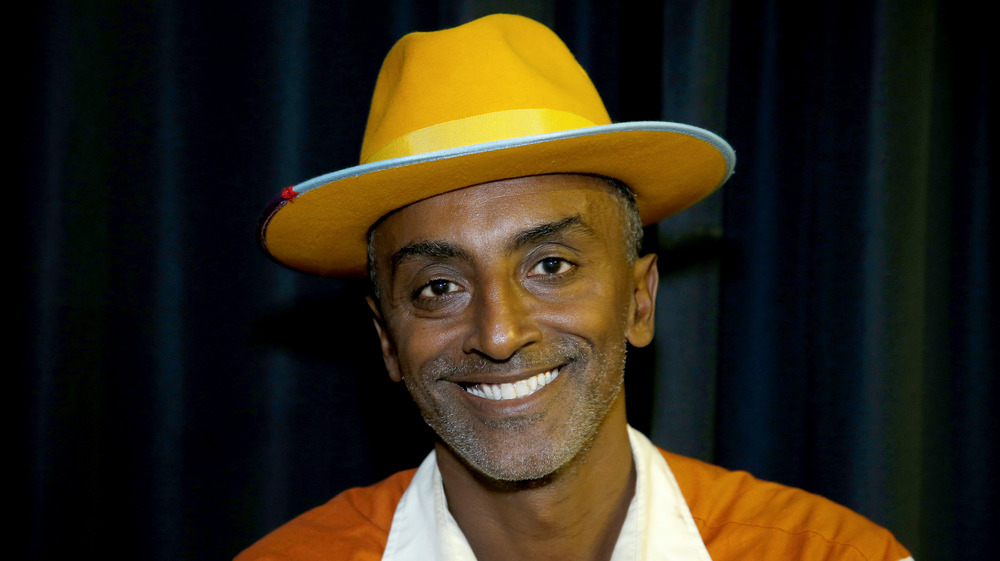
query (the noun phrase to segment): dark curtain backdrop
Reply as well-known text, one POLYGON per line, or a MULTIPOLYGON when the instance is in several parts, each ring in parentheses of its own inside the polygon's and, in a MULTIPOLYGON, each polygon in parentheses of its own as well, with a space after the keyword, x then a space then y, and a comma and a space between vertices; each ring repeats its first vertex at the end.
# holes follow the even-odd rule
POLYGON ((403 32, 452 26, 493 11, 523 12, 557 29, 588 69, 616 120, 673 120, 707 127, 729 139, 738 154, 737 172, 725 189, 683 215, 648 230, 646 247, 659 252, 662 274, 656 344, 631 353, 627 376, 630 419, 662 446, 822 494, 850 506, 892 530, 921 559, 985 559, 998 549, 996 228, 994 223, 991 20, 964 1, 803 2, 788 0, 709 0, 701 2, 477 1, 94 2, 37 2, 9 23, 16 38, 10 83, 14 182, 8 185, 15 318, 15 520, 12 542, 30 558, 225 559, 292 516, 351 486, 366 484, 420 461, 431 440, 401 387, 387 380, 362 298, 365 283, 311 278, 287 271, 260 255, 251 236, 258 211, 282 187, 356 163, 370 93, 382 57, 403 32))

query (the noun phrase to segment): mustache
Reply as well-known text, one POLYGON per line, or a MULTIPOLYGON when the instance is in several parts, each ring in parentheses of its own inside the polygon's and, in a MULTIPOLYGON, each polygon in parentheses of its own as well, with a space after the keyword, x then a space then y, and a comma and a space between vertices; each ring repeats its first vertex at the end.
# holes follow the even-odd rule
POLYGON ((493 360, 480 354, 469 354, 458 357, 448 355, 439 357, 428 363, 421 369, 424 376, 430 379, 442 379, 446 380, 459 379, 475 374, 500 374, 546 368, 562 364, 566 364, 580 360, 588 355, 588 348, 584 343, 568 340, 561 340, 548 345, 544 348, 533 349, 529 347, 518 350, 510 357, 502 361, 493 360))

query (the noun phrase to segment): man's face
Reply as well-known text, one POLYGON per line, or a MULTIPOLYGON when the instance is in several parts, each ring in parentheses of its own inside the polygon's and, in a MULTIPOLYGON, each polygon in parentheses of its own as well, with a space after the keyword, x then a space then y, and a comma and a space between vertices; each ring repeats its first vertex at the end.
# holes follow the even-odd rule
POLYGON ((595 438, 608 412, 622 397, 626 339, 643 346, 651 340, 653 299, 656 286, 655 257, 649 256, 628 264, 621 213, 604 180, 580 175, 549 175, 494 182, 447 193, 407 206, 385 219, 375 230, 372 241, 382 298, 381 307, 372 303, 387 368, 393 380, 403 380, 423 415, 448 448, 476 470, 493 479, 512 481, 536 479, 550 474, 579 456, 595 438))

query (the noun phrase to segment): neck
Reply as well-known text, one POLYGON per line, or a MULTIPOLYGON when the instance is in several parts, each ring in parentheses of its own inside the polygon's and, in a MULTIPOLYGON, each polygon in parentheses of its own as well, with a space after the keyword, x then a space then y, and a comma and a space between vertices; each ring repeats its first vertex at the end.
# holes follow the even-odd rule
POLYGON ((437 444, 437 456, 450 511, 463 532, 479 561, 547 559, 609 560, 635 491, 635 474, 628 437, 623 394, 618 399, 609 412, 590 447, 543 482, 526 485, 497 484, 483 479, 442 444, 437 444))

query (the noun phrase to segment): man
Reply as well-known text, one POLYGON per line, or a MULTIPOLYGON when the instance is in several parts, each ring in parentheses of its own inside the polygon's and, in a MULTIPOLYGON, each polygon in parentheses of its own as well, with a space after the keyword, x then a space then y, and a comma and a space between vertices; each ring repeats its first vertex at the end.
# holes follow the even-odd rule
POLYGON ((488 16, 452 30, 406 36, 389 53, 377 83, 359 165, 288 189, 266 211, 260 227, 261 245, 274 259, 298 270, 330 276, 361 274, 367 266, 376 293, 369 301, 390 379, 403 381, 439 440, 423 465, 365 489, 353 489, 290 522, 243 553, 239 559, 679 559, 904 559, 910 555, 884 529, 824 499, 661 451, 627 425, 622 388, 626 343, 642 347, 652 340, 658 278, 655 255, 637 256, 642 222, 651 223, 686 208, 722 184, 732 172, 735 157, 725 141, 696 127, 656 122, 612 124, 592 84, 560 40, 545 27, 519 16, 488 16))

